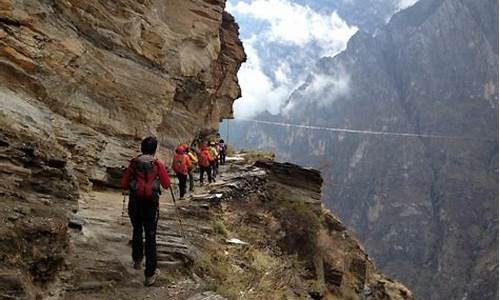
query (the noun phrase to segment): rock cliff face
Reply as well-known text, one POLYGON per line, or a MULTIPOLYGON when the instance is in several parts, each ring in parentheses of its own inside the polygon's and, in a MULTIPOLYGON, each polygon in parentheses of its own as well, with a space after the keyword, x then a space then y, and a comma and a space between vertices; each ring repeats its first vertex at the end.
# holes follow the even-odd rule
POLYGON ((148 0, 140 1, 67 1, 0 0, 0 196, 2 204, 0 210, 1 231, 0 242, 2 283, 17 285, 12 277, 29 279, 38 286, 51 279, 61 264, 68 242, 65 217, 68 211, 76 209, 80 192, 90 190, 92 183, 110 184, 119 169, 137 150, 138 140, 147 135, 156 135, 163 147, 160 154, 164 157, 169 154, 164 149, 180 142, 191 140, 201 128, 217 128, 219 120, 232 115, 232 102, 241 95, 236 74, 245 56, 234 19, 224 11, 225 1, 148 0))
POLYGON ((246 147, 258 146, 277 153, 279 158, 319 168, 325 176, 326 203, 349 225, 353 226, 382 269, 410 286, 421 299, 498 299, 498 5, 498 1, 440 0, 423 0, 411 8, 395 15, 389 24, 373 35, 359 32, 350 40, 346 50, 334 58, 324 58, 308 81, 290 97, 291 108, 285 116, 263 118, 285 122, 343 128, 466 137, 474 139, 439 139, 343 134, 305 129, 275 127, 246 123, 238 129, 235 121, 231 123, 231 141, 246 147), (236 141, 239 135, 244 140, 236 141))
POLYGON ((22 1, 0 0, 0 195, 1 199, 0 214, 0 299, 136 299, 146 297, 182 299, 225 299, 213 291, 228 298, 259 299, 273 296, 294 299, 337 297, 356 299, 413 299, 412 292, 380 273, 357 241, 331 213, 320 206, 322 180, 319 172, 267 161, 252 165, 235 163, 224 169, 224 180, 199 190, 175 209, 162 199, 158 234, 159 266, 166 271, 155 288, 142 288, 142 273, 131 269, 129 248, 130 224, 123 214, 120 192, 112 189, 123 165, 137 152, 137 144, 144 135, 156 135, 161 143, 160 158, 168 158, 169 152, 178 142, 191 140, 201 129, 215 129, 220 119, 232 115, 232 101, 240 95, 236 74, 245 56, 234 19, 224 11, 224 1, 153 0, 135 1, 22 1), (177 223, 179 213, 183 218, 183 227, 177 223))
POLYGON ((67 268, 58 276, 59 280, 50 290, 57 299, 136 299, 140 298, 205 300, 244 299, 328 299, 413 300, 412 293, 401 284, 381 274, 355 238, 333 214, 321 206, 320 198, 322 181, 319 171, 304 169, 296 165, 266 161, 248 162, 246 153, 239 155, 227 165, 221 166, 221 176, 215 184, 198 188, 185 200, 177 202, 177 212, 171 204, 170 195, 161 197, 157 237, 159 267, 163 272, 154 288, 142 287, 143 273, 133 269, 130 260, 130 249, 127 245, 131 229, 126 217, 120 217, 121 208, 120 193, 110 189, 96 190, 85 196, 78 214, 82 230, 71 230, 72 250, 66 258, 67 268), (182 227, 178 222, 177 215, 182 216, 182 227))

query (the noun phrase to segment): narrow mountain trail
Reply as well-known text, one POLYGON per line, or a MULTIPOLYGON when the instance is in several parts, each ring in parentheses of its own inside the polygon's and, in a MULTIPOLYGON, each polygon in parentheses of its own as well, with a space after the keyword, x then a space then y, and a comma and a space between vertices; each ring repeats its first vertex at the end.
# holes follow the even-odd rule
POLYGON ((220 167, 220 173, 215 183, 201 187, 198 181, 195 191, 174 206, 170 191, 162 191, 157 236, 158 269, 162 272, 154 286, 145 288, 143 270, 133 270, 130 242, 132 230, 127 214, 123 214, 123 197, 120 190, 96 186, 93 191, 81 197, 78 212, 70 217, 70 245, 62 267, 55 280, 38 299, 58 300, 63 299, 79 300, 94 299, 162 299, 197 300, 252 299, 359 299, 371 300, 388 299, 413 299, 411 292, 399 283, 379 273, 363 248, 338 219, 321 205, 321 177, 318 171, 302 168, 296 165, 265 160, 255 161, 252 155, 244 153, 230 159, 226 165, 220 167))
MULTIPOLYGON (((123 197, 119 190, 105 188, 91 192, 80 201, 80 208, 72 222, 77 226, 82 225, 81 229, 71 229, 71 247, 66 269, 62 274, 55 290, 52 295, 53 299, 168 299, 218 299, 216 295, 209 293, 200 293, 200 279, 186 271, 185 267, 191 264, 199 254, 195 244, 203 243, 203 239, 208 238, 212 228, 207 213, 210 207, 210 200, 222 195, 213 193, 226 184, 225 178, 230 179, 232 174, 225 174, 229 168, 227 164, 221 168, 216 183, 200 187, 197 180, 195 192, 188 194, 185 200, 177 200, 177 214, 173 204, 170 191, 164 189, 161 196, 157 236, 158 267, 162 273, 154 287, 143 287, 144 277, 143 270, 134 270, 132 265, 130 241, 132 229, 126 207, 123 216, 123 197), (179 222, 178 216, 182 217, 182 226, 179 222)), ((174 191, 177 199, 179 193, 174 185, 174 191)))

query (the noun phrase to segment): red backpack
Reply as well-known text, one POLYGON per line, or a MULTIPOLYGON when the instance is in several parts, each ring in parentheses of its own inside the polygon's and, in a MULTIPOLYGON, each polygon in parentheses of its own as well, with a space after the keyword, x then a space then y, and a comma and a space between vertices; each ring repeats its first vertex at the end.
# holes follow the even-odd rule
POLYGON ((188 167, 187 169, 185 154, 176 154, 174 157, 172 165, 172 167, 175 173, 186 174, 188 173, 188 167))
POLYGON ((202 150, 200 154, 199 161, 199 166, 202 167, 206 168, 206 167, 210 166, 210 155, 208 151, 209 150, 202 150))
POLYGON ((139 159, 135 159, 133 163, 133 179, 130 185, 131 193, 138 198, 148 200, 159 199, 160 191, 160 183, 158 165, 155 160, 148 161, 144 161, 139 159))

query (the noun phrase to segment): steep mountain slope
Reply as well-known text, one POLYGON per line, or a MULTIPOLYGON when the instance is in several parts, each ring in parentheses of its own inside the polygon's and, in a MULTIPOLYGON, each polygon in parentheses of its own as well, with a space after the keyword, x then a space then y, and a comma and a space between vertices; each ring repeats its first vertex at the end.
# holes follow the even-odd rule
POLYGON ((374 32, 379 27, 385 24, 395 12, 410 5, 417 1, 407 0, 373 0, 369 1, 359 0, 343 0, 339 1, 319 0, 295 0, 294 2, 309 6, 316 10, 320 11, 326 7, 332 7, 337 10, 339 15, 350 24, 355 26, 367 32, 374 32))
POLYGON ((142 273, 132 269, 128 243, 130 232, 117 186, 122 167, 136 153, 141 137, 155 134, 161 142, 160 158, 169 160, 174 145, 193 139, 201 130, 206 133, 217 129, 219 120, 232 115, 232 101, 240 95, 236 74, 245 56, 234 19, 224 11, 224 0, 62 1, 0 0, 0 223, 0 299, 135 299, 147 297, 202 300, 221 299, 213 290, 231 299, 249 296, 261 299, 270 294, 296 299, 339 297, 355 299, 413 299, 412 293, 402 285, 381 274, 357 241, 333 215, 321 207, 320 199, 322 179, 318 172, 287 164, 261 162, 258 166, 232 165, 222 179, 180 204, 178 210, 162 201, 158 240, 160 266, 165 272, 157 286, 149 289, 142 286, 142 273), (245 235, 246 244, 226 238, 223 234, 245 235), (290 223, 295 218, 302 218, 317 225, 290 223), (186 231, 178 223, 178 214, 182 214, 186 231))
POLYGON ((248 155, 242 153, 221 168, 221 176, 217 183, 197 189, 174 207, 169 193, 161 199, 158 238, 159 267, 163 271, 158 284, 151 288, 143 288, 142 272, 133 269, 130 260, 130 249, 127 244, 131 228, 126 216, 120 216, 121 204, 119 190, 107 189, 92 192, 85 199, 78 215, 84 225, 81 231, 71 230, 73 250, 67 259, 67 264, 73 266, 63 271, 56 290, 60 299, 188 299, 192 300, 227 299, 330 299, 387 299, 410 300, 414 297, 403 285, 380 274, 357 240, 332 213, 321 207, 320 198, 322 179, 317 171, 304 169, 298 166, 267 161, 247 162, 248 155), (178 216, 182 217, 182 227, 178 221, 178 216), (298 219, 305 222, 289 222, 298 219))
POLYGON ((276 152, 280 158, 320 168, 326 174, 325 202, 359 233, 361 240, 372 250, 376 261, 383 269, 409 285, 421 299, 493 299, 498 297, 498 28, 498 1, 440 0, 423 0, 411 8, 396 14, 388 25, 374 36, 359 31, 350 41, 346 51, 333 58, 323 58, 308 81, 291 96, 289 106, 283 116, 264 116, 264 118, 284 122, 366 130, 402 132, 473 138, 469 139, 382 136, 343 134, 305 129, 274 127, 268 125, 231 122, 230 141, 245 147, 259 147, 276 152))
POLYGON ((126 1, 65 1, 0 0, 0 191, 0 222, 5 225, 0 229, 1 282, 9 288, 16 288, 16 277, 34 283, 33 289, 51 280, 63 262, 68 243, 66 214, 78 206, 78 198, 92 187, 92 182, 110 184, 127 160, 137 152, 138 140, 147 135, 157 135, 162 145, 161 156, 165 157, 169 154, 165 147, 172 147, 180 141, 191 140, 201 128, 215 128, 221 118, 231 116, 233 100, 240 95, 236 74, 245 56, 238 34, 238 27, 231 16, 224 12, 225 1, 126 1))

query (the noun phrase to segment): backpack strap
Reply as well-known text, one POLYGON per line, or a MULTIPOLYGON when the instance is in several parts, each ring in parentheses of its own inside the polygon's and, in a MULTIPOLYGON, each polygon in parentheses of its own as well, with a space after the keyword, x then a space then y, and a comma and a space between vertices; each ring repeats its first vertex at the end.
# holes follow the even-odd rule
POLYGON ((137 158, 140 156, 138 156, 134 158, 130 161, 130 167, 132 170, 132 178, 135 179, 137 178, 136 168, 137 158))

